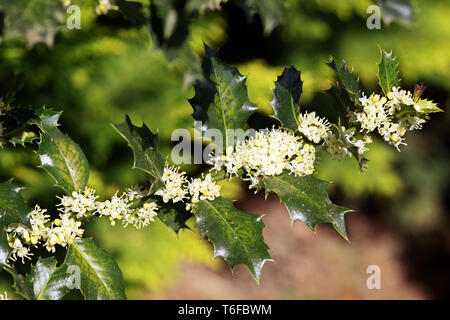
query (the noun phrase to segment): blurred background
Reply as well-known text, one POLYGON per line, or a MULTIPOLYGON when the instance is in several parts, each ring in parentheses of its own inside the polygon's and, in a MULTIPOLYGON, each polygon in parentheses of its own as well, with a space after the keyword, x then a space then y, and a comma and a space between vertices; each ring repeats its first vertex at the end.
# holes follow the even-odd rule
MULTIPOLYGON (((96 189, 102 198, 111 196, 116 190, 145 181, 145 175, 131 169, 132 153, 110 124, 121 122, 127 113, 138 124, 144 122, 154 131, 159 130, 159 148, 164 156, 169 156, 172 145, 170 135, 175 128, 192 129, 191 108, 187 100, 193 96, 192 81, 195 77, 205 42, 214 48, 220 48, 219 55, 226 63, 238 67, 242 74, 248 75, 249 98, 258 105, 261 113, 270 114, 273 83, 284 67, 292 65, 301 70, 304 83, 301 105, 305 107, 319 105, 322 91, 327 90, 334 75, 325 64, 331 54, 340 61, 345 58, 360 76, 361 84, 365 92, 378 91, 376 73, 380 46, 397 56, 403 87, 412 91, 414 84, 423 82, 429 87, 423 96, 434 101, 445 111, 450 99, 450 2, 445 0, 413 2, 415 22, 383 24, 381 30, 369 30, 366 26, 368 0, 283 0, 280 23, 267 31, 267 18, 258 14, 249 16, 247 8, 232 1, 214 1, 217 10, 199 10, 185 15, 189 26, 185 33, 186 42, 182 47, 161 42, 154 25, 150 35, 148 26, 140 25, 113 11, 97 17, 91 1, 71 1, 81 6, 81 30, 60 30, 51 46, 39 43, 31 47, 22 39, 4 38, 0 47, 0 79, 4 79, 8 69, 26 73, 26 85, 16 98, 16 105, 40 107, 44 105, 63 112, 61 129, 79 143, 91 164, 90 186, 96 189)), ((266 264, 259 287, 244 268, 238 267, 233 276, 224 261, 212 258, 212 247, 205 241, 200 241, 196 230, 183 230, 177 235, 160 222, 142 230, 110 226, 107 220, 99 219, 88 226, 88 234, 114 255, 124 275, 128 297, 134 299, 390 299, 450 298, 450 204, 449 197, 450 113, 434 114, 422 130, 407 135, 407 146, 400 151, 378 140, 369 147, 369 170, 360 174, 356 160, 334 161, 322 154, 318 167, 318 177, 332 182, 330 191, 333 202, 356 210, 346 216, 350 243, 343 240, 328 226, 319 226, 316 234, 298 222, 291 226, 286 211, 276 197, 265 198, 247 192, 245 187, 234 181, 223 185, 226 197, 239 198, 238 207, 246 211, 265 214, 265 238, 275 262, 266 264), (369 290, 366 286, 366 267, 377 264, 381 269, 381 290, 369 290)), ((28 202, 51 208, 59 191, 45 173, 37 167, 39 158, 29 148, 6 146, 0 150, 0 182, 13 177, 26 188, 23 193, 28 202)), ((0 292, 6 291, 13 297, 9 276, 2 272, 0 276, 0 292)), ((194 172, 194 168, 186 166, 185 171, 194 172)), ((150 1, 141 1, 146 7, 150 1)))

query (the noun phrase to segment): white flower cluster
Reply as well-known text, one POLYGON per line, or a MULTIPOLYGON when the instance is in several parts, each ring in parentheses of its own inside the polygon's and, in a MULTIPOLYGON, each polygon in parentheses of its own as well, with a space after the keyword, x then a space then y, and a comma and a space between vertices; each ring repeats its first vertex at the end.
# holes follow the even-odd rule
POLYGON ((30 259, 32 254, 30 251, 31 245, 36 247, 40 244, 43 244, 49 252, 55 252, 55 247, 57 244, 64 247, 71 244, 75 239, 79 239, 83 234, 84 230, 80 228, 81 222, 70 218, 70 214, 61 213, 59 218, 50 223, 50 216, 46 214, 47 209, 41 209, 37 204, 34 209, 30 213, 30 228, 20 225, 13 226, 7 229, 8 234, 9 246, 13 249, 10 256, 11 261, 16 261, 19 257, 24 263, 24 259, 30 259))
POLYGON ((171 200, 175 203, 181 201, 185 198, 188 191, 185 186, 187 179, 184 172, 180 172, 178 168, 170 167, 166 164, 165 168, 163 173, 162 180, 165 185, 165 187, 156 191, 155 194, 160 196, 163 198, 163 202, 166 203, 171 200))
POLYGON ((188 185, 189 194, 191 195, 191 203, 186 204, 186 210, 190 210, 192 206, 199 202, 201 200, 214 200, 215 198, 220 196, 220 186, 216 184, 209 172, 205 177, 193 179, 188 185))
POLYGON ((70 195, 61 197, 58 206, 59 216, 56 220, 51 221, 46 209, 41 209, 37 204, 29 215, 30 221, 30 228, 20 225, 15 225, 7 228, 9 245, 12 249, 10 256, 11 261, 30 259, 32 254, 30 251, 32 245, 36 247, 41 244, 50 252, 55 252, 57 244, 66 247, 82 237, 84 231, 81 227, 82 222, 78 219, 86 218, 91 215, 108 216, 113 226, 116 220, 122 221, 124 227, 131 225, 137 228, 145 227, 154 221, 158 207, 155 202, 144 203, 142 207, 136 207, 135 201, 145 197, 147 194, 135 186, 126 190, 120 197, 116 194, 109 200, 102 202, 96 202, 97 197, 94 190, 89 188, 85 188, 84 192, 74 192, 70 195))
POLYGON ((128 211, 124 216, 123 222, 125 227, 129 224, 133 225, 135 228, 139 229, 146 226, 150 225, 154 220, 157 214, 158 207, 155 202, 150 202, 148 203, 144 203, 143 207, 133 211, 132 212, 128 211))
POLYGON ((59 206, 61 206, 60 211, 64 213, 71 213, 75 214, 78 219, 84 218, 90 212, 94 211, 96 208, 96 201, 97 197, 94 190, 86 187, 84 193, 74 192, 69 196, 64 196, 60 198, 60 202, 59 206))
POLYGON ((307 144, 303 144, 299 137, 288 131, 273 128, 269 131, 264 131, 256 132, 255 136, 250 138, 234 148, 228 148, 225 155, 219 155, 211 159, 212 169, 218 171, 224 168, 227 174, 231 177, 238 174, 238 171, 242 169, 245 171, 246 179, 250 181, 250 188, 255 188, 259 183, 260 176, 272 176, 281 174, 285 170, 300 176, 312 174, 314 172, 315 150, 314 146, 307 144))
MULTIPOLYGON (((340 141, 332 131, 329 122, 325 118, 321 118, 314 112, 309 113, 308 112, 299 115, 299 124, 298 131, 303 134, 304 137, 315 144, 323 144, 334 159, 339 159, 351 154, 348 148, 349 144, 355 146, 360 154, 361 154, 368 150, 365 145, 369 140, 356 139, 353 132, 345 136, 345 141, 340 141)), ((342 131, 346 131, 344 127, 342 131)))
POLYGON ((137 187, 129 188, 119 196, 117 191, 110 199, 103 202, 97 202, 94 213, 95 213, 101 216, 105 216, 109 217, 111 224, 115 226, 116 220, 121 221, 124 227, 132 225, 138 229, 149 225, 153 222, 157 214, 158 207, 155 202, 147 202, 142 205, 142 207, 137 207, 137 201, 142 199, 147 195, 146 192, 137 187))
POLYGON ((3 293, 5 294, 0 294, 0 300, 9 300, 7 294, 7 292, 3 293))
POLYGON ((360 124, 362 133, 369 133, 377 130, 384 140, 395 146, 399 151, 399 145, 404 144, 403 139, 406 132, 417 129, 421 129, 421 125, 426 122, 423 115, 414 115, 414 113, 421 113, 421 107, 415 103, 411 92, 394 87, 384 98, 377 94, 373 94, 368 98, 364 95, 359 99, 363 107, 362 110, 349 115, 351 123, 360 124))
POLYGON ((315 112, 307 113, 300 114, 299 119, 299 124, 298 131, 304 135, 307 139, 317 144, 322 140, 328 137, 330 133, 330 126, 327 120, 318 116, 317 117, 315 112))
POLYGON ((180 172, 179 168, 169 167, 166 163, 162 178, 164 184, 164 188, 157 190, 154 194, 162 197, 165 204, 171 200, 174 204, 185 199, 191 200, 186 203, 186 210, 192 210, 193 206, 201 200, 213 200, 220 195, 220 186, 216 184, 216 182, 209 173, 204 177, 192 179, 189 181, 186 176, 185 172, 180 172))

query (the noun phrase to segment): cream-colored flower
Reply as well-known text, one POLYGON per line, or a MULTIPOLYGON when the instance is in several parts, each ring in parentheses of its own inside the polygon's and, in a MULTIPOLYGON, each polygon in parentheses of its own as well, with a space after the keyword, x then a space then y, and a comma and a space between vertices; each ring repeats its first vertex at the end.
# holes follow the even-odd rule
POLYGON ((201 200, 209 200, 211 201, 220 196, 220 186, 216 184, 209 172, 205 177, 193 179, 188 186, 189 193, 191 197, 191 202, 186 205, 187 210, 189 210, 197 203, 201 200))
POLYGON ((330 126, 328 122, 325 118, 320 118, 318 115, 317 117, 315 112, 300 114, 299 119, 299 124, 298 131, 304 135, 307 139, 317 144, 328 136, 330 132, 330 126))
POLYGON ((412 93, 408 91, 404 90, 401 89, 397 87, 393 87, 391 92, 387 93, 387 98, 390 100, 386 103, 386 107, 390 115, 394 115, 396 112, 401 110, 401 105, 408 106, 414 106, 415 104, 414 102, 412 93))
POLYGON ((361 125, 361 131, 366 130, 368 133, 373 131, 383 124, 388 121, 384 106, 387 100, 385 97, 381 97, 377 94, 373 94, 368 98, 364 95, 359 99, 364 109, 360 112, 355 112, 356 122, 361 125))
POLYGON ((300 152, 294 159, 290 161, 290 171, 296 175, 301 176, 310 175, 314 173, 315 151, 315 147, 309 144, 305 144, 300 151, 300 152))
POLYGON ((21 262, 24 263, 24 259, 31 259, 32 254, 33 253, 29 252, 29 248, 23 245, 22 241, 18 238, 14 238, 14 240, 8 244, 13 249, 9 257, 12 261, 17 261, 18 257, 19 258, 23 261, 21 262))
POLYGON ((179 168, 170 167, 166 164, 165 168, 163 173, 162 180, 165 185, 165 187, 156 191, 155 195, 161 196, 163 198, 163 202, 166 203, 171 200, 175 203, 182 200, 186 197, 187 191, 185 185, 188 182, 185 176, 185 172, 179 172, 179 168))
POLYGON ((158 215, 157 214, 158 205, 154 202, 144 203, 142 208, 135 209, 134 211, 130 211, 125 214, 123 221, 124 228, 130 224, 139 229, 147 226, 154 222, 154 218, 158 215))
POLYGON ((95 195, 95 190, 86 187, 83 193, 76 192, 72 192, 72 194, 68 196, 64 196, 60 198, 61 201, 59 205, 61 207, 60 210, 61 212, 71 214, 71 213, 75 214, 78 219, 85 217, 87 214, 92 212, 96 210, 96 199, 99 197, 95 195))
POLYGON ((117 191, 116 194, 109 200, 102 202, 97 202, 97 213, 101 216, 108 216, 110 220, 112 225, 115 225, 115 220, 122 220, 124 216, 128 213, 129 207, 132 205, 128 201, 126 194, 122 194, 122 196, 117 196, 117 191))

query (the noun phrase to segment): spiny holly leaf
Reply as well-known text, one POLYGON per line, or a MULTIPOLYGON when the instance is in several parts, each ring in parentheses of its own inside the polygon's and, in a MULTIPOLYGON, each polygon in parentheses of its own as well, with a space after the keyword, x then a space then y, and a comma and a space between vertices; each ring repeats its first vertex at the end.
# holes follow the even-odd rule
POLYGON ((411 0, 377 0, 378 5, 381 6, 382 12, 382 17, 384 22, 388 25, 394 21, 401 22, 405 24, 412 24, 414 21, 414 10, 411 4, 411 0))
POLYGON ((0 184, 0 267, 7 266, 7 260, 12 250, 8 243, 6 229, 10 224, 22 224, 26 226, 30 226, 29 219, 29 213, 33 210, 26 205, 26 204, 20 193, 21 188, 16 187, 12 185, 11 180, 0 184))
POLYGON ((349 71, 348 68, 347 61, 344 61, 343 66, 339 66, 331 56, 330 61, 327 65, 333 69, 336 73, 338 78, 338 82, 341 87, 346 91, 349 96, 350 100, 356 105, 360 105, 359 99, 361 94, 359 86, 359 79, 353 71, 349 71))
POLYGON ((103 249, 97 246, 92 239, 77 240, 69 246, 64 263, 69 268, 74 269, 79 268, 81 278, 80 281, 80 289, 87 300, 121 300, 126 299, 125 291, 122 274, 117 264, 113 259, 110 254, 103 249))
POLYGON ((18 294, 25 299, 29 300, 33 300, 35 296, 34 297, 34 292, 32 283, 23 275, 19 273, 13 268, 3 268, 12 276, 13 280, 13 287, 15 290, 17 294, 18 294))
POLYGON ((164 160, 158 153, 156 148, 157 138, 157 134, 153 134, 148 127, 144 124, 140 127, 134 126, 127 114, 124 122, 118 124, 112 125, 117 131, 128 143, 134 154, 134 162, 133 167, 144 171, 151 175, 155 180, 152 187, 157 189, 164 186, 161 180, 164 168, 164 160))
POLYGON ((212 201, 204 200, 200 201, 195 208, 196 225, 200 230, 202 238, 207 237, 214 245, 214 257, 223 257, 227 262, 233 271, 237 264, 244 264, 258 283, 264 263, 272 260, 268 252, 269 247, 265 243, 262 234, 264 226, 261 215, 251 214, 237 210, 234 206, 233 201, 219 197, 212 201))
POLYGON ((432 101, 425 99, 419 99, 419 100, 415 102, 414 108, 419 112, 428 113, 443 112, 443 110, 438 107, 437 104, 432 101))
POLYGON ((246 83, 247 77, 240 74, 236 68, 231 68, 224 65, 217 57, 215 52, 205 44, 205 48, 206 56, 204 65, 205 67, 205 77, 209 81, 198 81, 194 86, 195 92, 195 96, 189 101, 194 110, 193 116, 195 120, 202 121, 201 130, 214 129, 218 129, 222 134, 225 140, 223 146, 217 147, 229 146, 233 145, 232 136, 232 130, 243 129, 246 122, 250 115, 254 113, 257 108, 249 101, 246 83))
POLYGON ((16 0, 12 1, 2 1, 0 4, 0 11, 4 11, 6 18, 6 22, 4 34, 6 38, 19 37, 24 37, 29 47, 31 47, 37 43, 44 42, 49 46, 53 45, 54 39, 56 32, 64 26, 65 13, 65 9, 61 1, 35 0, 16 0))
POLYGON ((301 72, 297 70, 292 66, 289 68, 285 68, 281 76, 278 76, 277 80, 275 83, 275 88, 272 90, 273 94, 273 99, 270 103, 275 112, 274 116, 279 120, 284 127, 292 130, 297 131, 299 124, 300 107, 299 102, 302 91, 303 82, 301 80, 301 72))
POLYGON ((41 138, 38 153, 42 167, 56 181, 56 185, 60 187, 68 193, 84 189, 87 184, 89 176, 89 164, 81 148, 69 137, 61 132, 58 128, 58 121, 61 113, 46 109, 42 109, 36 112, 38 120, 31 120, 41 129, 41 138))
POLYGON ((262 20, 264 27, 264 33, 267 35, 271 33, 275 27, 277 27, 281 22, 283 15, 283 8, 285 0, 247 0, 247 4, 255 10, 260 16, 262 20))
POLYGON ((50 257, 43 259, 39 259, 36 264, 37 265, 32 266, 31 271, 27 279, 32 285, 33 291, 33 300, 60 300, 69 290, 69 289, 76 281, 71 278, 72 274, 65 263, 58 268, 56 266, 57 262, 55 258, 50 257))
POLYGON ((24 147, 26 143, 32 143, 37 140, 39 140, 39 138, 34 132, 30 131, 23 131, 19 136, 13 137, 7 141, 13 145, 13 146, 20 145, 24 147))
POLYGON ((330 200, 327 193, 328 182, 323 181, 311 176, 294 176, 285 172, 277 176, 264 176, 263 179, 266 195, 272 192, 276 193, 285 205, 288 211, 292 222, 298 220, 303 222, 314 231, 319 223, 331 223, 341 236, 347 239, 344 217, 345 213, 352 211, 340 206, 334 205, 330 200))
POLYGON ((383 91, 386 96, 391 91, 393 87, 398 87, 400 80, 398 76, 399 71, 398 71, 396 59, 397 58, 392 55, 392 51, 389 53, 384 50, 384 49, 380 48, 381 59, 378 65, 378 74, 379 84, 383 91))

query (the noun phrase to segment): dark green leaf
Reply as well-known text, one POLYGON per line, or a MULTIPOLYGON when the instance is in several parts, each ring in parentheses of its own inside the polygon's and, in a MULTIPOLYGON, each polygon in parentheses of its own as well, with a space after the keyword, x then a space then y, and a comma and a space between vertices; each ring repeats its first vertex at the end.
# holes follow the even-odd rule
POLYGON ((223 146, 217 147, 225 147, 234 145, 232 138, 233 130, 243 129, 246 122, 250 115, 254 113, 257 108, 249 101, 246 83, 247 77, 241 75, 236 68, 231 68, 226 66, 217 58, 216 53, 205 44, 206 57, 205 64, 205 77, 209 81, 197 81, 194 86, 195 92, 195 96, 189 101, 194 110, 193 116, 195 120, 202 121, 201 130, 214 129, 218 129, 222 134, 225 140, 223 146))
POLYGON ((393 87, 398 87, 400 80, 398 76, 399 72, 397 68, 398 64, 396 61, 396 57, 392 56, 392 51, 389 53, 384 50, 385 49, 380 48, 381 59, 378 65, 378 74, 379 84, 383 91, 386 96, 391 91, 393 87))
POLYGON ((145 124, 141 127, 134 126, 127 115, 123 123, 112 125, 118 132, 128 143, 134 154, 134 162, 133 167, 144 171, 151 175, 156 180, 152 186, 152 187, 157 189, 164 186, 161 180, 164 168, 164 160, 158 153, 156 148, 157 134, 153 134, 145 124))
POLYGON ((89 164, 81 148, 69 137, 61 132, 58 128, 58 120, 61 113, 55 112, 47 109, 43 109, 37 112, 39 120, 33 120, 34 123, 38 125, 41 131, 41 139, 38 152, 42 168, 48 172, 56 181, 56 185, 60 187, 68 193, 84 189, 87 184, 89 176, 89 164))
POLYGON ((29 300, 33 300, 35 298, 34 293, 33 285, 32 284, 26 277, 19 273, 13 268, 3 268, 12 276, 13 280, 13 287, 15 290, 17 294, 18 294, 25 299, 29 300))
POLYGON ((279 120, 284 127, 297 132, 299 126, 299 122, 298 118, 300 114, 300 107, 299 102, 302 91, 303 82, 301 80, 301 73, 292 66, 289 68, 285 68, 281 76, 278 76, 273 92, 273 99, 271 104, 275 112, 274 116, 279 120))
POLYGON ((331 67, 336 73, 338 78, 338 82, 341 87, 346 91, 349 96, 349 99, 356 105, 360 105, 359 99, 361 94, 359 86, 359 79, 353 71, 349 71, 348 68, 347 61, 345 61, 343 66, 337 65, 332 57, 331 62, 326 64, 331 67))
POLYGON ((187 228, 186 221, 193 215, 185 209, 185 204, 180 202, 175 203, 169 202, 171 203, 165 203, 160 205, 160 209, 159 209, 157 217, 166 225, 177 233, 178 233, 180 229, 187 228))
MULTIPOLYGON (((342 125, 347 128, 349 127, 348 118, 348 114, 350 106, 353 103, 349 99, 348 95, 344 91, 341 87, 332 85, 330 89, 324 92, 330 96, 332 100, 331 107, 337 115, 337 121, 333 122, 340 127, 342 125)), ((331 119, 330 120, 331 123, 331 119)))
POLYGON ((76 240, 73 244, 69 246, 64 263, 68 268, 72 266, 79 268, 81 277, 80 285, 80 289, 87 300, 117 300, 126 299, 125 291, 122 274, 117 264, 113 259, 110 254, 103 249, 97 246, 92 239, 84 239, 80 240, 76 240))
POLYGON ((294 176, 285 172, 277 176, 264 176, 262 180, 264 184, 266 195, 272 192, 276 193, 280 199, 286 206, 292 222, 298 220, 303 222, 314 231, 319 223, 331 223, 341 236, 347 239, 344 217, 345 213, 352 211, 340 206, 334 205, 330 200, 327 193, 328 182, 323 181, 311 176, 294 176))
POLYGON ((4 34, 5 38, 18 37, 24 37, 29 47, 31 47, 37 43, 44 42, 49 46, 53 46, 54 37, 57 31, 63 27, 66 13, 62 1, 34 0, 15 0, 13 1, 2 1, 0 4, 0 11, 4 11, 6 18, 6 24, 4 34))
POLYGON ((73 285, 73 279, 71 279, 71 275, 65 263, 61 267, 57 268, 55 258, 50 257, 43 259, 39 259, 36 264, 36 265, 31 268, 31 271, 27 279, 32 285, 33 289, 33 299, 40 300, 60 300, 68 291, 70 286, 73 285))
POLYGON ((16 187, 12 185, 11 181, 0 184, 0 267, 7 265, 7 260, 12 250, 8 243, 6 229, 10 224, 22 224, 26 226, 30 226, 29 219, 29 213, 33 210, 26 205, 26 204, 20 193, 21 188, 16 187))
POLYGON ((250 272, 258 283, 260 278, 262 267, 266 261, 272 261, 268 251, 269 247, 264 242, 262 232, 264 225, 261 215, 252 214, 240 211, 235 208, 233 202, 224 198, 219 197, 212 201, 204 200, 199 202, 195 208, 196 225, 200 230, 202 238, 207 237, 214 245, 214 256, 224 258, 233 271, 238 263, 247 266, 250 272))

